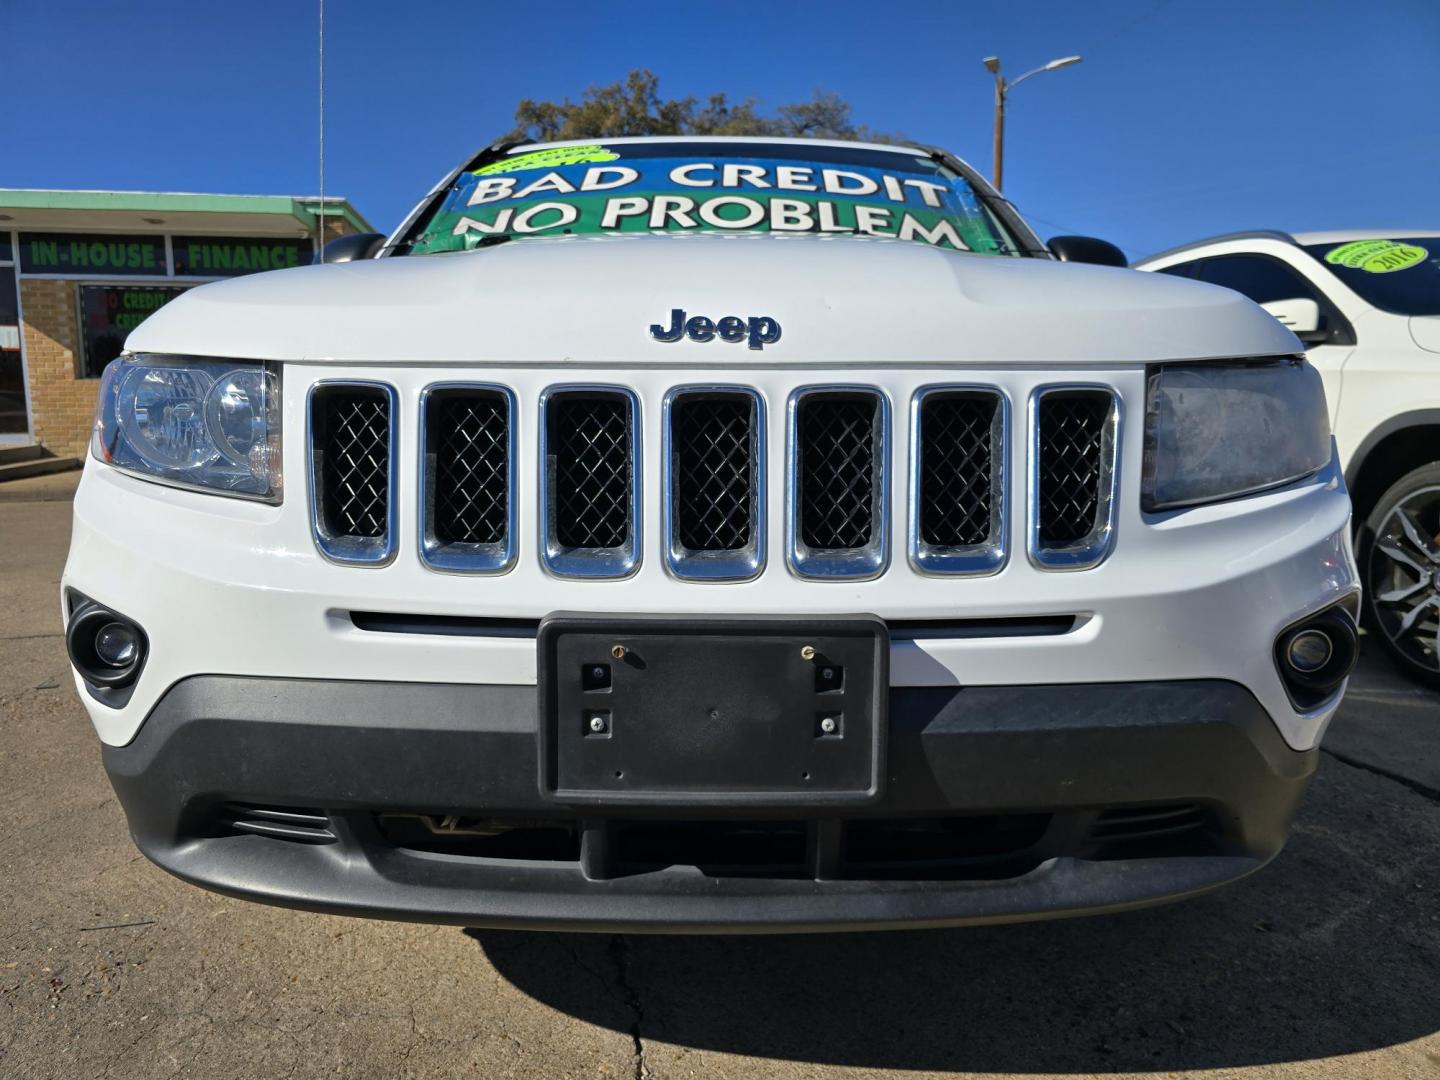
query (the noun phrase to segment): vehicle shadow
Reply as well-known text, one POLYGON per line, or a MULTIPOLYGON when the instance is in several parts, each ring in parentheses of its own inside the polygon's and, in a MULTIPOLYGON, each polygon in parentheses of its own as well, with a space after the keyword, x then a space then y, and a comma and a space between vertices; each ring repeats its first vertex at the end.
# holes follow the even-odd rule
POLYGON ((773 1059, 857 1067, 1000 1073, 1089 1073, 1234 1067, 1355 1053, 1413 1040, 1440 1029, 1440 923, 1437 919, 1439 808, 1390 781, 1326 757, 1288 850, 1260 874, 1210 896, 1171 906, 1091 919, 941 931, 769 937, 658 937, 467 930, 499 972, 520 990, 573 1017, 681 1047, 773 1059))

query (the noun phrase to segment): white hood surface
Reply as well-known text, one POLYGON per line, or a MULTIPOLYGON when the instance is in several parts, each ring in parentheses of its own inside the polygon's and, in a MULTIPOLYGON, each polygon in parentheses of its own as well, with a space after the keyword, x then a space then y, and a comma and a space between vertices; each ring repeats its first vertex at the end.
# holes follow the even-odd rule
POLYGON ((1268 315, 1237 293, 1188 280, 1121 269, 953 252, 913 242, 850 236, 648 235, 519 240, 467 252, 304 267, 238 278, 193 289, 148 319, 127 341, 129 351, 316 362, 400 364, 732 367, 793 365, 1027 365, 1106 364, 1300 353, 1300 342, 1268 315), (781 323, 782 339, 759 350, 721 340, 658 342, 648 332, 652 322, 668 328, 673 308, 710 318, 767 316, 781 323))

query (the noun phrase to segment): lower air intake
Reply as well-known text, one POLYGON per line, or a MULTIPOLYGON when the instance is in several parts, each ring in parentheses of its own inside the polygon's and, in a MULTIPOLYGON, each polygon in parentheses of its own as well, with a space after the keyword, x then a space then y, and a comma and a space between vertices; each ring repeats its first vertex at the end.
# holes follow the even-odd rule
POLYGON ((216 813, 216 821, 222 831, 260 835, 276 839, 305 843, 333 843, 336 839, 329 818, 322 810, 312 808, 272 807, 241 804, 226 804, 216 813))

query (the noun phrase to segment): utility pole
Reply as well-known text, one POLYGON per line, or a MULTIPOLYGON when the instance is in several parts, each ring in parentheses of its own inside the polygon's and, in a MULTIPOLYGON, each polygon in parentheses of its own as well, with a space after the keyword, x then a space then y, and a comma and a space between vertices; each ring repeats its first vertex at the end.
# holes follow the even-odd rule
POLYGON ((1053 60, 1046 64, 1025 73, 1012 81, 1007 81, 1000 72, 1000 59, 995 56, 986 57, 982 61, 986 69, 993 75, 995 82, 995 104, 992 183, 997 192, 1002 191, 1005 108, 1009 91, 1031 76, 1042 72, 1054 70, 1080 63, 1082 59, 1078 54, 1053 60))

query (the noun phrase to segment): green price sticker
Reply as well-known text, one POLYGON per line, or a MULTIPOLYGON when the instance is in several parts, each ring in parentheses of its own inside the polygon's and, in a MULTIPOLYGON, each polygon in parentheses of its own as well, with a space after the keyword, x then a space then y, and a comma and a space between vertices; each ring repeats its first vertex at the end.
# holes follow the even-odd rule
POLYGON ((1387 273, 1412 267, 1426 260, 1429 254, 1425 248, 1389 240, 1365 240, 1343 244, 1329 251, 1324 258, 1327 263, 1365 271, 1369 273, 1387 273))
POLYGON ((616 160, 619 155, 599 145, 587 145, 555 148, 506 158, 473 171, 475 176, 543 169, 568 165, 607 162, 616 160))

